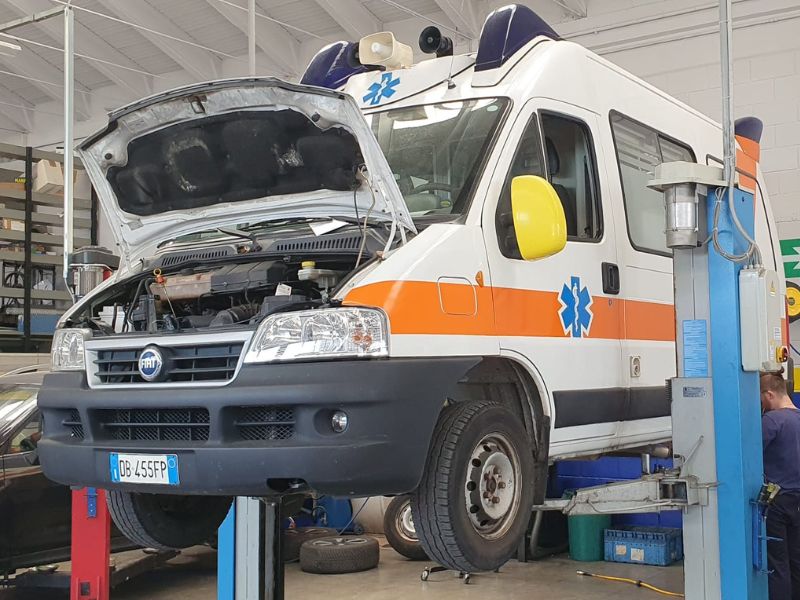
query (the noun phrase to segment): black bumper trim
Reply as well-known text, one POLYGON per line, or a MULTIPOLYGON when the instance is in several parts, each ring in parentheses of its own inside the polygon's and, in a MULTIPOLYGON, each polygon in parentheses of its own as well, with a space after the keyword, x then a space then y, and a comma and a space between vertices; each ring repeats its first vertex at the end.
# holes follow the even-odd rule
POLYGON ((667 416, 671 415, 671 402, 665 387, 616 388, 558 391, 553 393, 556 416, 555 429, 601 423, 622 422, 667 416))
POLYGON ((273 492, 266 481, 300 479, 320 493, 358 496, 408 492, 418 485, 427 456, 432 431, 447 394, 480 357, 366 360, 245 366, 230 385, 220 388, 150 388, 144 383, 140 389, 89 389, 83 373, 54 373, 47 375, 38 398, 44 418, 44 434, 38 449, 46 476, 63 484, 167 493, 233 495, 265 495, 273 492), (106 440, 97 417, 98 410, 132 408, 175 408, 200 407, 210 411, 210 438, 204 442, 106 440), (110 483, 109 456, 110 452, 174 453, 178 455, 181 486, 147 486, 110 483), (239 407, 264 405, 294 408, 295 432, 291 439, 248 441, 237 437, 234 421, 239 407), (75 407, 80 415, 85 439, 70 437, 70 429, 62 425, 64 411, 75 407), (331 412, 342 409, 350 416, 347 431, 336 435, 329 426, 331 412))

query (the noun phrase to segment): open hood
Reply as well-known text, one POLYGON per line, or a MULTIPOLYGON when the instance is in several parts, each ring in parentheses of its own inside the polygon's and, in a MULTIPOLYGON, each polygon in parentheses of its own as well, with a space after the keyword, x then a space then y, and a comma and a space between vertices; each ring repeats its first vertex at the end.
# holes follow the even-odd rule
POLYGON ((110 114, 108 127, 85 140, 78 150, 127 265, 153 253, 160 242, 196 231, 286 217, 360 216, 392 221, 412 232, 416 230, 384 155, 352 97, 338 92, 288 83, 272 78, 242 78, 188 86, 144 99, 110 114), (366 178, 360 167, 366 165, 366 178))

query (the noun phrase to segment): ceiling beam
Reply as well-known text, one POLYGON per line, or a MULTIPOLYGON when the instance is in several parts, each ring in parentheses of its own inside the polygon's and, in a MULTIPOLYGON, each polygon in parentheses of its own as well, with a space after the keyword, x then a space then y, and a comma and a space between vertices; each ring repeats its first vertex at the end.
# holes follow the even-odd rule
POLYGON ((586 0, 550 0, 555 4, 565 10, 568 14, 577 19, 583 18, 587 18, 587 9, 586 0))
POLYGON ((5 103, 0 105, 0 111, 18 124, 27 132, 32 131, 34 126, 34 105, 15 92, 4 86, 0 86, 0 101, 5 103))
POLYGON ((0 105, 0 131, 7 133, 14 133, 25 134, 29 132, 15 117, 13 112, 6 112, 6 106, 0 105))
MULTIPOLYGON (((44 59, 31 49, 27 47, 13 58, 0 55, 0 61, 13 71, 27 78, 31 85, 35 86, 53 100, 62 101, 64 96, 63 87, 64 76, 63 71, 44 59)), ((75 114, 80 121, 89 118, 91 111, 87 94, 79 91, 88 92, 87 88, 76 81, 75 90, 75 114)))
MULTIPOLYGON (((220 78, 221 66, 221 60, 213 54, 200 48, 159 35, 143 29, 135 28, 138 32, 200 82, 220 78)), ((119 17, 138 25, 170 36, 174 38, 189 40, 189 35, 147 2, 142 0, 135 1, 125 0, 98 0, 105 9, 114 13, 119 17)))
POLYGON ((468 38, 473 39, 477 38, 480 34, 483 22, 477 12, 474 0, 435 0, 437 5, 453 24, 458 31, 464 34, 468 38))
MULTIPOLYGON (((278 24, 258 16, 258 8, 257 8, 255 36, 256 45, 261 49, 273 66, 281 75, 296 76, 300 71, 298 56, 299 42, 278 24)), ((208 3, 226 19, 246 36, 248 35, 248 12, 244 9, 240 9, 216 0, 208 0, 208 3)))
MULTIPOLYGON (((134 69, 142 69, 127 57, 105 41, 76 19, 75 28, 74 44, 76 53, 94 57, 134 69)), ((95 61, 83 59, 94 69, 114 83, 139 97, 152 93, 152 78, 142 74, 95 61)), ((63 18, 55 18, 38 22, 35 26, 46 32, 56 42, 56 46, 63 46, 63 18)), ((7 0, 9 4, 13 6, 21 13, 39 12, 51 8, 51 2, 47 0, 7 0)))
POLYGON ((316 0, 317 4, 337 22, 351 38, 354 42, 365 36, 382 30, 382 22, 358 0, 316 0))

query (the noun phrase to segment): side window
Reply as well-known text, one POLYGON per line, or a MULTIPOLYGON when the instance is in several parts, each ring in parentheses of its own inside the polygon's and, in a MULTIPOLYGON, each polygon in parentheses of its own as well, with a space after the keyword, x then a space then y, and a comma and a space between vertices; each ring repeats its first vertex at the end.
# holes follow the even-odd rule
POLYGON ((546 176, 542 155, 542 144, 536 115, 534 115, 527 124, 512 164, 499 200, 495 218, 498 240, 502 254, 509 258, 521 259, 513 224, 510 188, 512 179, 517 176, 528 175, 546 176))
POLYGON ((621 115, 612 113, 611 124, 620 172, 630 241, 637 250, 662 254, 672 254, 666 246, 664 230, 664 202, 663 193, 648 188, 647 183, 652 177, 656 166, 662 162, 683 161, 694 161, 694 156, 689 148, 664 137, 654 130, 621 115))
POLYGON ((7 453, 14 454, 33 450, 36 446, 41 436, 41 423, 38 411, 24 425, 11 440, 7 453))
POLYGON ((572 118, 546 113, 541 116, 548 179, 560 197, 565 212, 568 239, 575 241, 598 241, 602 235, 602 222, 596 164, 591 136, 588 127, 583 123, 572 118))

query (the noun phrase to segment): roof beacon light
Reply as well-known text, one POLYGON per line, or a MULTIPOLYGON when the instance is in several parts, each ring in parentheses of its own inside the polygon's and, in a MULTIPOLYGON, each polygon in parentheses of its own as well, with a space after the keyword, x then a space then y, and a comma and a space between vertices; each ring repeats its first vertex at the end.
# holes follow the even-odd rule
POLYGON ((380 32, 366 36, 360 40, 358 53, 361 63, 365 65, 379 65, 389 69, 406 68, 413 65, 413 53, 411 47, 397 41, 391 32, 380 32))
POLYGON ((312 59, 301 78, 301 84, 313 85, 330 89, 336 89, 344 85, 351 76, 368 71, 367 68, 359 64, 357 55, 358 47, 354 42, 339 41, 330 44, 321 49, 312 59))
POLYGON ((487 17, 481 32, 476 60, 475 72, 493 69, 500 67, 514 54, 530 41, 539 36, 543 36, 556 40, 561 39, 558 35, 546 22, 530 9, 520 4, 511 4, 495 10, 487 17))
POLYGON ((429 26, 422 31, 419 40, 419 46, 422 51, 427 54, 436 54, 437 58, 453 55, 453 42, 451 38, 442 35, 441 31, 435 26, 429 26))

